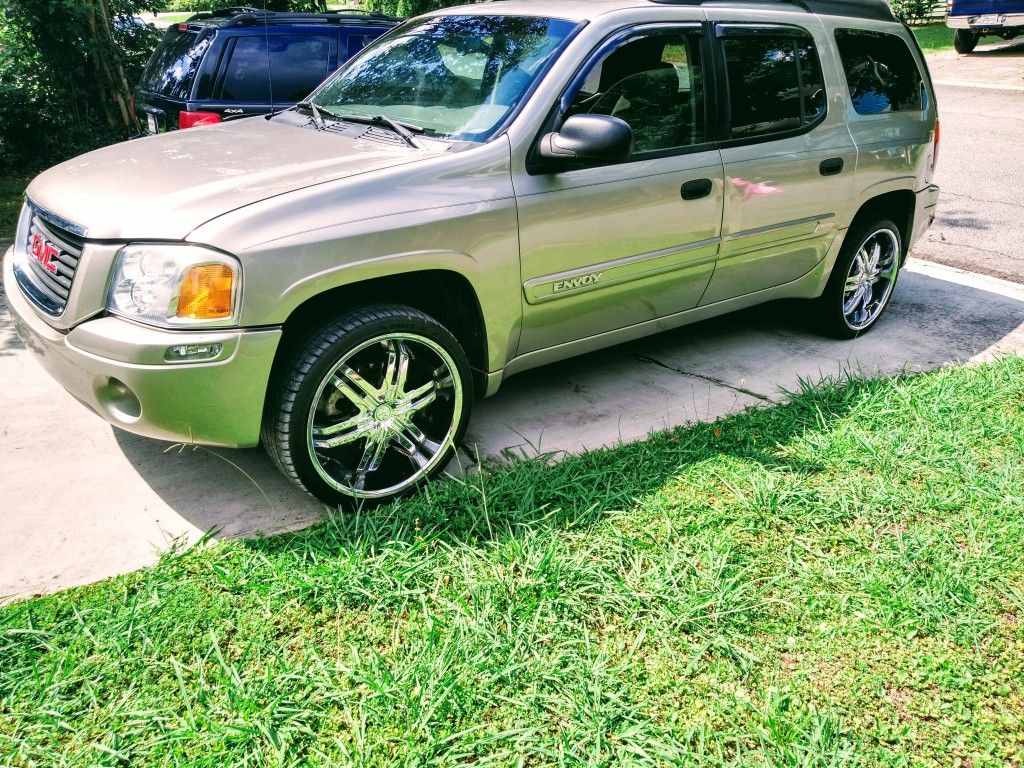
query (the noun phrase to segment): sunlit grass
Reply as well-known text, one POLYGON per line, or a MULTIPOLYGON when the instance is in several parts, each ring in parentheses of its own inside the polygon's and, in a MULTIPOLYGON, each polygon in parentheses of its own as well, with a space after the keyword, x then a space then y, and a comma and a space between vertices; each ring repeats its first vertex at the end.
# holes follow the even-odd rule
POLYGON ((481 765, 1006 766, 1024 761, 1024 360, 1011 357, 997 364, 892 380, 826 384, 796 395, 790 404, 657 435, 642 443, 570 458, 554 466, 526 462, 467 481, 436 484, 428 493, 382 510, 337 516, 306 532, 256 541, 222 543, 169 555, 156 568, 0 610, 0 764, 60 766, 481 765))
MULTIPOLYGON (((953 50, 953 30, 942 23, 934 23, 921 26, 911 27, 923 51, 927 53, 945 50, 953 50)), ((997 42, 1002 42, 1002 38, 990 36, 980 38, 979 45, 997 42)))

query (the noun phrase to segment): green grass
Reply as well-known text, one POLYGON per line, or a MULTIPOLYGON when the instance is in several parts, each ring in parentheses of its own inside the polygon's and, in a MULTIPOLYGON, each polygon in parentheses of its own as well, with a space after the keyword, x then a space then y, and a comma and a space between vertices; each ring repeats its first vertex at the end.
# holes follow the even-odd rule
POLYGON ((14 239, 17 220, 24 198, 24 191, 30 181, 30 177, 0 175, 0 242, 14 239))
MULTIPOLYGON (((922 49, 926 53, 953 49, 953 31, 943 23, 937 23, 914 27, 912 29, 922 49)), ((1002 38, 991 36, 987 36, 980 39, 979 44, 985 44, 997 42, 1001 42, 1002 38)))
MULTIPOLYGON (((195 15, 195 12, 161 12, 158 19, 168 25, 183 22, 195 15)), ((142 14, 144 20, 148 22, 154 21, 153 17, 148 14, 142 14)))
POLYGON ((653 436, 646 442, 566 459, 553 467, 537 462, 490 469, 481 479, 436 484, 426 493, 382 510, 337 516, 300 534, 182 550, 135 574, 0 609, 0 763, 27 766, 585 766, 1008 766, 1024 762, 1024 359, 1010 357, 996 364, 891 380, 828 384, 797 394, 790 404, 653 436))

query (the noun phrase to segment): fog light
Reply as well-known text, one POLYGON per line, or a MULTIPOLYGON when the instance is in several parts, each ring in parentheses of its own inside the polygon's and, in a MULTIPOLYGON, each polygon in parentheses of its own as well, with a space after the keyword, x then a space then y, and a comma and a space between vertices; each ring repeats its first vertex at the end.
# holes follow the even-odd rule
POLYGON ((213 359, 220 355, 224 346, 220 343, 209 343, 207 344, 186 344, 173 346, 168 348, 165 354, 165 360, 172 362, 192 361, 213 359))

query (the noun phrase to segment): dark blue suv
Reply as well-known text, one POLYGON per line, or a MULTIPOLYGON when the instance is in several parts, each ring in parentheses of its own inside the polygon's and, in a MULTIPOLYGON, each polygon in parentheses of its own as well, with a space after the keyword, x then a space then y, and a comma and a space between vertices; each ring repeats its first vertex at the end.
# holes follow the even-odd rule
POLYGON ((333 12, 320 14, 267 12, 249 8, 231 8, 209 13, 201 13, 180 24, 171 25, 151 57, 133 94, 133 109, 145 132, 154 133, 224 121, 229 118, 262 114, 286 108, 303 99, 332 72, 374 40, 398 24, 400 19, 373 13, 333 12))

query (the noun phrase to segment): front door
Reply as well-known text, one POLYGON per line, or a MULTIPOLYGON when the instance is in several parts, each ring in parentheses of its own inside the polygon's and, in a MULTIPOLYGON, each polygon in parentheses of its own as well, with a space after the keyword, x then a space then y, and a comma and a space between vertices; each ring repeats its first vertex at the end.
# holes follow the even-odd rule
POLYGON ((627 121, 634 133, 634 155, 626 162, 559 172, 525 174, 515 182, 520 225, 524 312, 520 354, 634 325, 696 307, 712 275, 718 251, 723 207, 723 171, 719 151, 710 144, 705 87, 706 42, 699 23, 641 26, 602 46, 562 99, 555 127, 571 114, 605 114, 627 121))

